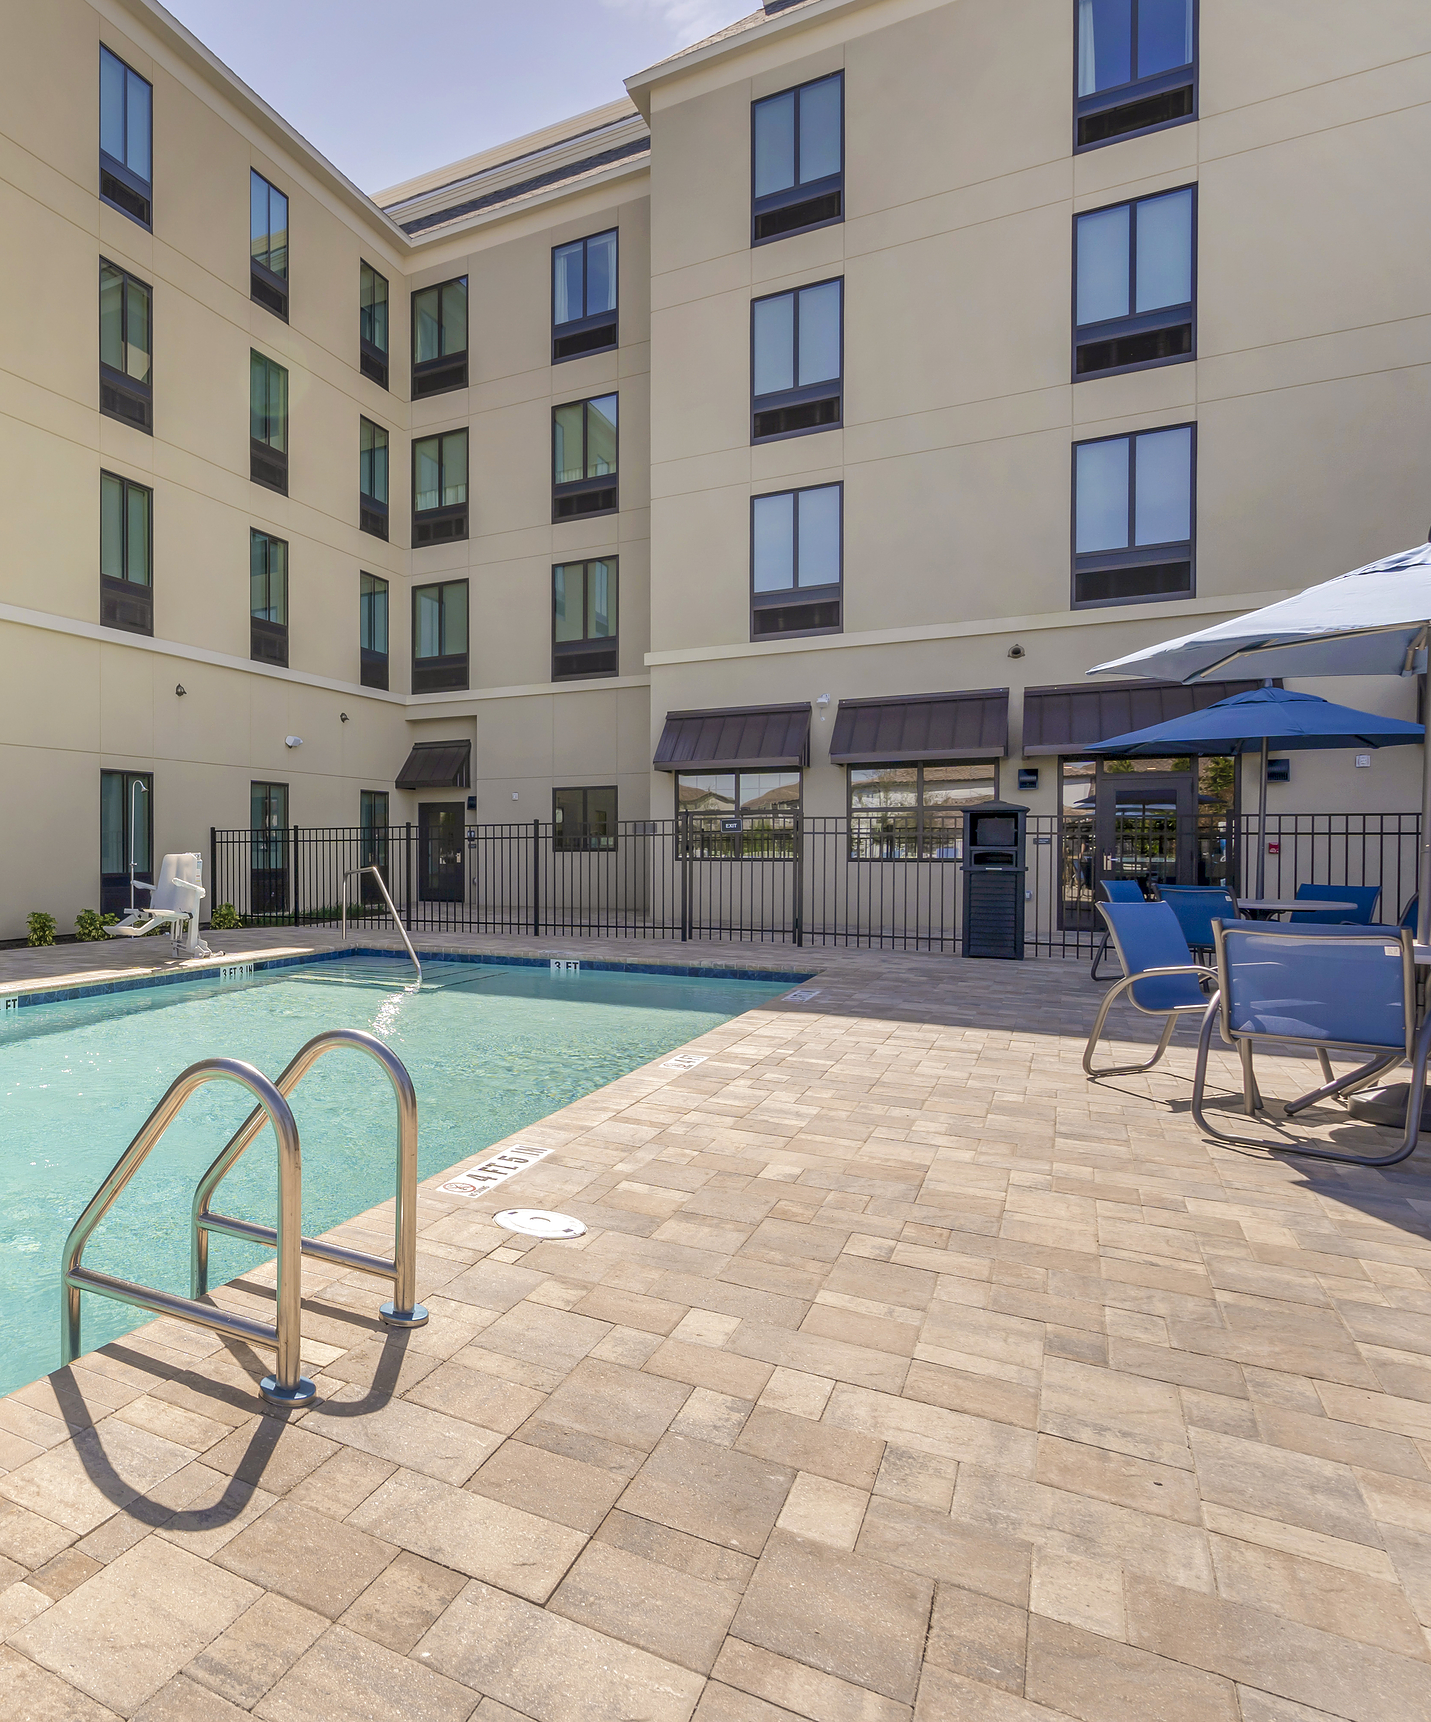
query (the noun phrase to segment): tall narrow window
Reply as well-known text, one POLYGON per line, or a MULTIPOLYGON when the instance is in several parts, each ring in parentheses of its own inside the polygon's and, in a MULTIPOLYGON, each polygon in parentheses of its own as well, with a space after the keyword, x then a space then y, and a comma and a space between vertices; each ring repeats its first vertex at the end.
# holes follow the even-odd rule
POLYGON ((100 412, 152 434, 153 422, 152 374, 152 295, 150 287, 117 266, 100 259, 99 294, 100 412))
POLYGON ((752 103, 753 202, 752 207, 752 245, 843 220, 843 73, 837 73, 752 103))
POLYGON ((759 639, 778 634, 806 634, 839 631, 842 623, 842 485, 833 484, 752 497, 751 506, 751 639, 759 639))
POLYGON ((1074 607, 1191 595, 1194 589, 1195 426, 1183 426, 1080 443, 1074 446, 1074 607))
POLYGON ((1196 116, 1196 0, 1075 0, 1077 37, 1077 148, 1091 147, 1187 121, 1196 116))
POLYGON ((554 521, 617 511, 617 460, 618 396, 613 394, 558 406, 553 412, 553 517, 554 521))
POLYGON ((251 534, 250 594, 251 624, 251 656, 253 660, 286 666, 288 662, 288 543, 255 528, 251 534))
MULTIPOLYGON (((387 882, 389 807, 389 794, 385 791, 362 790, 360 794, 360 868, 377 866, 387 882)), ((370 874, 364 874, 360 881, 361 900, 365 903, 382 904, 383 898, 377 884, 370 874)))
POLYGON ((389 581, 366 572, 360 575, 360 631, 361 685, 388 690, 389 684, 389 581))
POLYGON ((288 371, 256 350, 251 350, 251 481, 287 495, 288 489, 288 371))
POLYGON ((360 418, 360 529, 384 540, 388 539, 388 469, 389 439, 387 430, 364 418, 360 418))
POLYGON ((105 47, 100 47, 100 197, 145 227, 152 227, 152 86, 105 47))
POLYGON ((752 442, 838 427, 842 420, 842 280, 838 279, 755 300, 752 305, 752 442))
POLYGON ((552 359, 554 363, 618 345, 617 310, 617 229, 559 246, 553 249, 553 314, 552 359))
POLYGON ((468 431, 463 429, 415 439, 413 443, 413 543, 414 547, 464 539, 468 537, 468 431))
POLYGON ((467 277, 462 277, 412 293, 412 399, 466 387, 468 379, 467 351, 468 345, 467 277))
POLYGON ((250 914, 257 916, 282 915, 288 908, 289 816, 288 784, 253 781, 251 788, 250 914))
POLYGON ((386 389, 388 385, 389 328, 388 321, 389 285, 387 279, 366 262, 360 263, 360 367, 363 375, 386 389))
POLYGON ((146 635, 153 635, 152 559, 153 490, 111 473, 100 472, 100 618, 102 625, 146 635))
POLYGON ((1075 377, 1144 368, 1190 359, 1194 355, 1195 187, 1185 188, 1093 211, 1075 217, 1075 377))
POLYGON ((468 581, 464 580, 415 587, 413 593, 413 653, 412 690, 413 694, 465 689, 468 685, 468 581))
POLYGON ((559 788, 553 790, 553 849, 559 852, 615 850, 617 834, 617 786, 602 786, 586 788, 559 788))
POLYGON ((617 593, 617 561, 613 557, 557 565, 553 570, 553 680, 618 674, 617 593))
POLYGON ((258 173, 251 169, 251 299, 287 321, 288 317, 289 268, 289 213, 287 196, 258 173))
POLYGON ((148 895, 131 895, 131 878, 152 885, 153 821, 153 774, 121 771, 101 771, 100 842, 100 913, 122 913, 132 907, 145 907, 148 895))

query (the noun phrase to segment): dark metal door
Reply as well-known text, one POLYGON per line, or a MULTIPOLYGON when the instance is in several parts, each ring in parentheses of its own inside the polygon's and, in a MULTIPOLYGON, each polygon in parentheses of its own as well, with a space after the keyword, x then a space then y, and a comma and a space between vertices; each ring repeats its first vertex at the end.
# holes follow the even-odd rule
POLYGON ((1196 782, 1192 775, 1130 772, 1126 774, 1104 772, 1098 782, 1095 821, 1095 869, 1098 880, 1137 880, 1145 889, 1167 885, 1189 885, 1197 883, 1196 782))
POLYGON ((419 899, 424 902, 464 902, 464 808, 461 802, 446 804, 423 804, 419 808, 418 866, 419 870, 419 899))

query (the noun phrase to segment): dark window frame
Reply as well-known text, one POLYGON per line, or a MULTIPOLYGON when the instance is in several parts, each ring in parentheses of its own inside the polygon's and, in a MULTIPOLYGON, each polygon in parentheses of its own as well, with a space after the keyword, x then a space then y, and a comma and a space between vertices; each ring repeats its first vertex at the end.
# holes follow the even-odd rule
POLYGON ((468 387, 471 335, 470 276, 464 274, 410 290, 411 380, 410 398, 417 400, 468 387), (435 290, 439 293, 439 331, 442 327, 441 294, 444 289, 460 282, 464 289, 464 345, 460 350, 460 364, 455 349, 424 361, 418 361, 417 318, 417 301, 422 294, 435 290))
MULTIPOLYGON (((1076 155, 1197 121, 1200 110, 1200 2, 1192 0, 1192 59, 1184 66, 1145 78, 1133 77, 1129 82, 1083 96, 1078 92, 1079 60, 1079 0, 1072 0, 1073 26, 1073 150, 1076 155), (1106 115, 1115 115, 1123 110, 1146 107, 1152 115, 1159 104, 1176 106, 1176 98, 1185 91, 1185 111, 1112 133, 1083 140, 1084 133, 1106 115)), ((1133 69, 1136 69, 1137 2, 1133 1, 1133 69)))
POLYGON ((360 682, 362 686, 388 690, 390 685, 391 620, 391 583, 389 579, 366 570, 360 570, 360 682), (384 634, 388 643, 386 649, 381 650, 365 642, 376 632, 370 622, 370 607, 379 595, 376 591, 370 593, 363 588, 364 581, 371 581, 382 588, 381 596, 384 604, 384 634))
POLYGON ((791 236, 842 223, 845 218, 844 192, 845 152, 844 68, 752 101, 750 117, 751 197, 751 248, 777 242, 791 236), (840 85, 840 165, 837 173, 804 183, 799 180, 800 128, 800 105, 805 90, 838 78, 840 85), (788 189, 756 196, 756 110, 765 103, 788 95, 795 96, 794 150, 796 182, 788 189), (776 222, 767 223, 773 231, 761 232, 763 218, 774 217, 812 203, 827 203, 830 198, 838 199, 838 210, 789 227, 778 227, 776 222))
POLYGON ((1072 231, 1071 318, 1072 322, 1071 379, 1074 383, 1194 361, 1197 356, 1198 258, 1199 234, 1198 182, 1193 181, 1139 197, 1099 205, 1074 213, 1072 231), (1137 206, 1185 191, 1192 192, 1190 245, 1191 265, 1191 298, 1186 303, 1091 324, 1078 323, 1079 221, 1085 217, 1124 207, 1130 210, 1129 304, 1136 304, 1137 248, 1135 211, 1137 206), (1093 369, 1079 370, 1080 353, 1096 344, 1158 335, 1184 328, 1188 330, 1186 350, 1093 369))
POLYGON ((844 275, 823 278, 752 299, 749 334, 749 363, 751 414, 751 446, 843 429, 845 308, 844 275), (839 372, 837 378, 762 395, 755 394, 755 338, 756 306, 790 296, 794 301, 792 328, 793 353, 792 375, 799 376, 800 316, 800 294, 806 290, 831 284, 839 285, 839 372), (830 400, 836 401, 836 415, 827 421, 759 434, 757 428, 761 415, 818 405, 830 400))
POLYGON ((619 275, 621 250, 618 225, 552 247, 551 285, 552 301, 551 327, 552 331, 552 365, 563 363, 596 353, 614 350, 619 347, 619 316, 620 300, 619 275), (616 236, 616 255, 615 302, 609 310, 591 314, 586 313, 588 282, 588 248, 593 240, 604 239, 609 235, 616 236), (559 324, 556 319, 556 254, 578 243, 582 246, 582 316, 559 324), (582 337, 595 336, 609 326, 610 340, 595 341, 590 344, 573 344, 568 352, 557 350, 565 344, 579 343, 582 337))
POLYGON ((580 558, 552 564, 552 663, 551 678, 553 682, 619 676, 619 650, 621 605, 619 566, 619 556, 612 555, 580 558), (587 584, 592 566, 599 561, 609 566, 617 621, 616 633, 605 636, 588 636, 585 631, 587 623, 587 584), (579 640, 558 641, 556 635, 555 583, 558 570, 577 568, 582 569, 582 595, 581 606, 583 634, 579 640), (594 668, 563 668, 563 664, 596 656, 600 653, 609 653, 610 667, 594 668))
MULTIPOLYGON (((751 495, 749 514, 749 556, 750 638, 752 642, 842 633, 843 629, 843 605, 844 533, 843 500, 844 481, 796 486, 770 492, 756 492, 751 495), (758 594, 755 589, 755 527, 756 503, 767 498, 788 495, 797 498, 805 491, 836 489, 839 493, 839 580, 832 584, 803 587, 798 584, 758 594), (757 613, 804 608, 830 604, 836 605, 836 620, 813 626, 756 630, 757 613)), ((797 501, 792 508, 792 574, 798 576, 799 560, 799 506, 797 501)))
POLYGON ((391 470, 390 465, 391 435, 387 428, 360 414, 359 530, 387 542, 389 536, 389 500, 363 489, 363 461, 365 453, 372 453, 375 468, 378 448, 375 440, 371 452, 363 449, 363 431, 365 427, 383 438, 382 446, 385 490, 391 490, 391 470))
MULTIPOLYGON (((146 230, 153 232, 153 106, 154 86, 102 41, 100 47, 102 68, 104 53, 116 61, 125 71, 125 111, 123 122, 126 138, 128 134, 129 77, 136 79, 149 89, 149 150, 151 177, 147 180, 123 162, 99 147, 99 196, 101 201, 118 210, 146 230)), ((99 101, 102 107, 102 79, 99 101)))
POLYGON ((288 495, 290 422, 289 405, 289 369, 256 348, 250 348, 250 481, 283 495, 288 495), (265 368, 265 402, 263 421, 266 433, 264 437, 254 437, 252 418, 252 381, 255 359, 262 361, 265 368), (281 417, 282 448, 275 446, 271 439, 275 416, 270 409, 271 374, 276 371, 283 376, 283 405, 281 417))
POLYGON ((153 565, 154 491, 152 486, 145 485, 102 467, 100 473, 100 626, 153 637, 153 565), (121 485, 121 530, 120 553, 124 575, 119 579, 104 574, 103 517, 103 488, 106 478, 121 485), (148 529, 146 535, 146 567, 144 580, 136 581, 130 576, 129 499, 131 491, 141 492, 148 497, 148 529))
MULTIPOLYGON (((962 855, 927 853, 925 814, 940 810, 926 808, 924 801, 924 775, 926 768, 974 766, 991 768, 994 782, 993 801, 999 799, 1002 760, 994 758, 972 759, 961 755, 941 759, 901 760, 866 762, 844 766, 849 861, 862 864, 913 863, 962 864, 962 855), (916 771, 916 802, 913 809, 857 810, 854 805, 854 772, 868 770, 912 770, 916 771), (883 835, 897 843, 907 841, 893 830, 894 821, 913 817, 913 853, 858 853, 861 842, 868 847, 874 834, 871 830, 857 831, 857 821, 872 827, 877 820, 888 819, 890 826, 883 835)), ((958 839, 962 847, 964 808, 960 807, 953 816, 959 820, 958 839)))
POLYGON ((428 581, 413 585, 411 600, 412 681, 411 690, 413 694, 466 691, 469 687, 471 605, 471 581, 466 575, 458 578, 428 581), (436 589, 443 594, 439 601, 443 613, 440 626, 445 637, 446 588, 460 585, 466 589, 465 639, 461 653, 449 652, 426 658, 418 657, 419 633, 417 611, 419 594, 436 589))
POLYGON ((414 548, 463 541, 469 537, 468 513, 471 500, 471 443, 469 426, 459 425, 446 430, 434 430, 413 437, 411 445, 412 509, 412 544, 414 548), (467 455, 466 499, 462 503, 440 505, 430 509, 419 510, 416 505, 418 493, 417 480, 418 446, 436 438, 439 442, 439 494, 445 491, 445 440, 458 434, 466 439, 467 455))
POLYGON ((707 861, 754 861, 790 863, 796 859, 795 827, 760 826, 759 815, 744 815, 741 779, 752 776, 793 774, 798 780, 796 815, 777 816, 794 819, 796 826, 802 821, 805 780, 809 767, 782 767, 693 770, 675 772, 673 788, 679 844, 692 859, 707 861), (731 814, 682 812, 680 800, 681 781, 695 777, 728 776, 734 779, 734 802, 731 814), (740 830, 724 829, 725 820, 740 820, 740 830), (748 818, 758 822, 747 826, 748 818))
MULTIPOLYGON (((285 667, 289 666, 290 563, 289 542, 263 528, 250 527, 250 660, 285 667), (277 622, 254 613, 252 602, 252 560, 255 541, 263 539, 268 548, 267 561, 271 555, 271 547, 276 544, 283 546, 283 622, 277 622)), ((265 581, 271 583, 275 574, 270 562, 265 569, 265 581)))
MULTIPOLYGON (((147 303, 146 316, 150 381, 139 383, 125 371, 109 365, 101 358, 99 362, 100 392, 100 410, 102 414, 153 437, 153 384, 154 342, 153 287, 129 270, 102 255, 99 260, 101 290, 105 268, 111 270, 121 277, 121 339, 127 347, 129 291, 131 285, 143 290, 147 303), (130 411, 119 410, 124 403, 129 403, 130 411)), ((102 297, 99 311, 102 318, 102 297)))
MULTIPOLYGON (((103 769, 100 773, 101 783, 99 876, 100 880, 100 913, 122 913, 129 908, 128 866, 133 826, 134 797, 133 788, 136 781, 144 786, 142 799, 148 866, 135 869, 135 881, 152 884, 154 880, 154 773, 103 769), (121 819, 120 840, 124 865, 119 872, 106 873, 104 867, 104 781, 107 776, 121 779, 121 819)), ((143 909, 148 901, 136 896, 135 905, 143 909)))
POLYGON ((1197 596, 1198 425, 1194 420, 1079 440, 1071 444, 1070 471, 1070 609, 1077 610, 1185 600, 1197 596), (1136 442, 1138 436, 1182 429, 1189 429, 1189 539, 1151 546, 1135 546, 1133 542, 1137 499, 1136 442), (1112 441, 1129 442, 1129 516, 1128 549, 1078 553, 1077 549, 1077 466, 1079 448, 1112 441), (1179 564, 1186 561, 1189 581, 1185 589, 1103 598, 1079 598, 1078 590, 1079 575, 1179 564))
POLYGON ((607 389, 599 393, 556 404, 552 407, 551 433, 552 523, 586 519, 619 513, 619 484, 621 461, 621 416, 619 406, 619 389, 607 389), (557 412, 575 406, 582 407, 582 471, 586 473, 590 457, 589 407, 597 400, 615 398, 618 404, 615 423, 616 441, 614 470, 610 473, 577 480, 559 482, 557 478, 557 412), (562 510, 562 503, 568 501, 579 503, 588 496, 599 499, 608 492, 611 500, 590 508, 575 507, 562 510))
MULTIPOLYGON (((250 170, 250 233, 249 238, 250 298, 286 323, 289 319, 289 301, 292 245, 291 196, 251 165, 250 170), (270 194, 276 194, 284 199, 286 212, 283 269, 280 273, 252 254, 252 201, 254 179, 264 185, 270 194)), ((268 201, 267 234, 269 242, 268 256, 272 258, 272 202, 271 195, 268 201)))
POLYGON ((371 307, 362 304, 362 270, 367 269, 376 280, 382 282, 385 292, 383 303, 387 306, 387 329, 389 345, 391 338, 391 285, 387 277, 364 259, 360 257, 360 291, 359 324, 360 368, 362 374, 386 391, 389 385, 389 346, 381 345, 366 332, 364 324, 365 316, 370 327, 375 327, 376 319, 371 315, 376 298, 371 307))
POLYGON ((557 853, 612 853, 617 848, 619 813, 619 790, 616 784, 552 787, 552 850, 557 853), (590 814, 590 797, 594 794, 610 794, 612 804, 612 815, 609 831, 593 832, 590 814), (582 818, 575 822, 575 834, 568 833, 564 813, 559 817, 558 797, 581 795, 582 818))

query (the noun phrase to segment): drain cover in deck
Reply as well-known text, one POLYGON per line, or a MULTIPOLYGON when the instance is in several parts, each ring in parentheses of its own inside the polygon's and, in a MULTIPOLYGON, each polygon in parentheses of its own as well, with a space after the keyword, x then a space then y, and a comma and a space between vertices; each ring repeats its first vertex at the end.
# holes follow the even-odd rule
POLYGON ((570 1239, 585 1234, 587 1228, 581 1221, 571 1216, 551 1211, 516 1208, 497 1212, 494 1217, 495 1223, 502 1227, 522 1234, 545 1239, 570 1239))

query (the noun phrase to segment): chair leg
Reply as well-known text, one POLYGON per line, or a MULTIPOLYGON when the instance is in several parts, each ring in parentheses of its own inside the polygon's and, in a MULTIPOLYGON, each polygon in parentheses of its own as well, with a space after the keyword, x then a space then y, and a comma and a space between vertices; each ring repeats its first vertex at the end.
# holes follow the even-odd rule
POLYGON ((1103 999, 1083 1056, 1083 1068, 1090 1078, 1097 1079, 1105 1076, 1142 1073, 1155 1066, 1167 1051, 1177 1020, 1177 1012, 1169 1012, 1155 1054, 1146 1063, 1119 1067, 1095 1068, 1092 1060, 1113 1003, 1141 977, 1135 975, 1125 978, 1114 985, 1103 999))
POLYGON ((1380 1055, 1344 1076, 1338 1077, 1332 1072, 1330 1061, 1324 1049, 1318 1049, 1319 1060, 1328 1079, 1323 1085, 1285 1104, 1282 1110, 1291 1117, 1321 1100, 1331 1098, 1344 1099, 1357 1088, 1367 1084, 1399 1062, 1400 1055, 1380 1055))
POLYGON ((1096 982, 1100 981, 1099 966, 1106 956, 1109 948, 1110 938, 1109 934, 1105 932, 1095 952, 1091 968, 1091 979, 1096 982))
POLYGON ((1251 1046, 1248 1041, 1242 1040, 1238 1044, 1243 1076, 1244 1100, 1244 1110, 1249 1117, 1255 1115, 1261 1108, 1261 1099, 1255 1076, 1251 1046))

